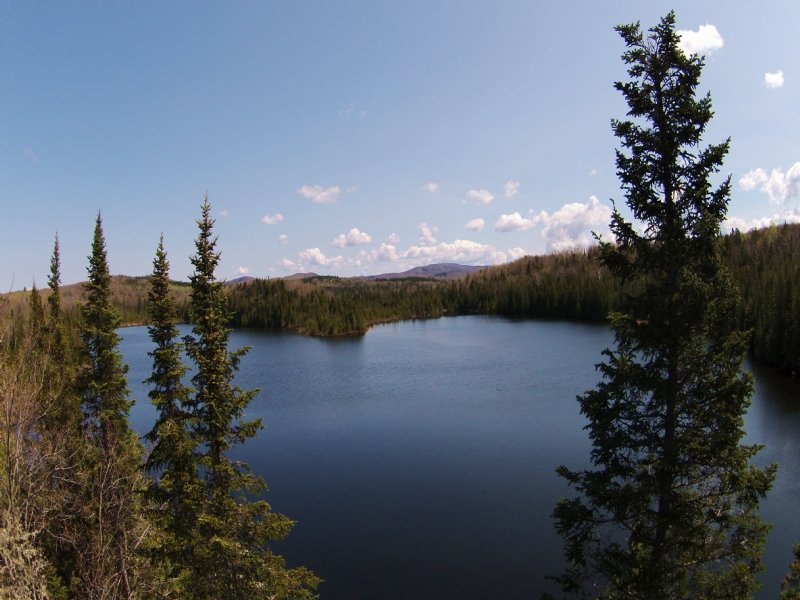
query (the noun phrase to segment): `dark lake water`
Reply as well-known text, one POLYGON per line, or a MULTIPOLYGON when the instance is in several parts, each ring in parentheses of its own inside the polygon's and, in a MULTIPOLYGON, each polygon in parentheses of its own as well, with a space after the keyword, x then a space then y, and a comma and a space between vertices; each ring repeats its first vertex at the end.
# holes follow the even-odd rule
MULTIPOLYGON (((612 339, 607 327, 556 321, 517 321, 486 317, 462 317, 382 325, 355 339, 323 340, 258 330, 238 330, 232 334, 232 346, 250 345, 237 381, 242 388, 263 388, 248 410, 248 416, 262 418, 266 428, 238 454, 269 483, 267 498, 274 508, 298 521, 289 538, 275 547, 291 565, 304 564, 324 579, 321 596, 329 600, 459 598, 535 598, 549 588, 543 576, 560 572, 562 545, 549 516, 558 498, 572 493, 553 471, 561 463, 577 469, 588 464, 589 446, 575 397, 598 382, 595 364, 612 339)), ((757 391, 746 424, 748 441, 767 444, 758 461, 780 463, 779 475, 768 501, 762 505, 762 517, 775 524, 766 552, 767 571, 759 598, 775 598, 791 557, 792 543, 800 541, 800 387, 764 369, 756 369, 757 391)), ((150 373, 150 342, 144 327, 121 330, 131 389, 137 401, 131 412, 134 428, 143 433, 150 429, 155 415, 141 383, 150 373)))

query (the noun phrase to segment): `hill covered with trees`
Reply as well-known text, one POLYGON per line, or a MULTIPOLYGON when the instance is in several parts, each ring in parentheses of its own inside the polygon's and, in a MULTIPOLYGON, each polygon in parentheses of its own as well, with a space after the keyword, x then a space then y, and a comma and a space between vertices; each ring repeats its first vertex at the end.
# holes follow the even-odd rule
MULTIPOLYGON (((485 268, 455 280, 414 277, 385 279, 347 278, 314 275, 281 279, 254 279, 229 286, 233 326, 292 330, 304 335, 328 337, 364 334, 373 325, 392 321, 472 314, 489 314, 528 318, 561 318, 592 321, 604 321, 610 312, 620 306, 625 292, 598 261, 598 248, 524 257, 508 264, 485 268)), ((742 301, 738 317, 739 326, 752 330, 750 350, 755 359, 796 375, 800 372, 800 224, 786 224, 743 233, 736 231, 719 239, 719 251, 741 293, 742 301)), ((112 276, 111 297, 124 325, 148 324, 147 305, 148 277, 112 276)), ((78 304, 86 300, 82 284, 62 287, 62 300, 66 324, 76 321, 78 304)), ((189 283, 170 282, 179 320, 188 323, 189 283)), ((26 293, 18 292, 9 295, 11 313, 21 316, 27 311, 26 293)))

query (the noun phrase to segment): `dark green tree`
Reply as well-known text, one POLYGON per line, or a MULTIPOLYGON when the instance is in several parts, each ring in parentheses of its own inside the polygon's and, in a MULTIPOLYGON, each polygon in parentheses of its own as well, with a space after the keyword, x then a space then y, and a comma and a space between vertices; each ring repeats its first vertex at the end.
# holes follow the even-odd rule
POLYGON ((190 389, 182 382, 187 370, 181 360, 181 345, 178 338, 176 303, 170 292, 169 265, 161 236, 156 252, 148 295, 149 333, 155 347, 149 354, 153 361, 152 374, 145 382, 151 386, 149 396, 157 412, 156 422, 145 438, 153 445, 146 463, 146 469, 153 477, 147 491, 151 517, 161 534, 153 550, 153 556, 166 572, 168 578, 180 589, 182 579, 191 571, 191 548, 203 542, 195 538, 197 531, 197 497, 201 490, 197 463, 191 431, 193 422, 190 410, 190 389))
POLYGON ((48 286, 50 290, 50 294, 47 299, 49 308, 48 321, 48 327, 51 339, 51 353, 55 362, 65 363, 68 359, 64 329, 62 318, 60 287, 61 283, 60 248, 58 236, 56 234, 50 265, 50 273, 48 277, 48 286))
POLYGON ((29 294, 29 332, 36 341, 36 344, 40 346, 45 344, 45 315, 44 306, 42 302, 41 295, 34 281, 29 294))
POLYGON ((271 552, 267 543, 286 537, 293 524, 287 517, 273 512, 264 500, 251 500, 265 489, 264 480, 252 473, 243 462, 232 460, 228 454, 232 447, 254 436, 261 427, 260 420, 245 420, 245 409, 259 390, 243 391, 232 382, 246 349, 228 350, 230 313, 224 283, 216 279, 215 272, 220 260, 210 214, 211 208, 206 196, 202 209, 195 255, 190 259, 195 270, 191 278, 191 319, 194 334, 184 339, 187 354, 194 364, 192 411, 195 419, 193 433, 201 472, 204 479, 204 493, 198 500, 197 530, 199 543, 193 548, 192 565, 194 570, 189 580, 189 595, 198 598, 218 599, 251 598, 313 598, 318 581, 306 568, 286 569, 283 558, 271 552))
POLYGON ((561 466, 558 471, 579 493, 578 498, 561 500, 554 512, 557 528, 565 540, 568 569, 557 580, 564 591, 579 597, 660 599, 675 598, 750 598, 757 587, 756 574, 762 569, 761 556, 768 527, 760 522, 756 508, 771 486, 775 468, 759 469, 749 464, 759 447, 742 445, 743 420, 752 390, 752 378, 741 370, 748 336, 735 328, 737 294, 718 258, 718 235, 730 195, 730 177, 714 187, 710 179, 719 172, 730 142, 702 147, 702 137, 712 115, 710 96, 696 97, 703 58, 681 52, 673 12, 645 34, 637 24, 616 27, 628 48, 623 55, 631 80, 614 84, 627 101, 629 120, 611 122, 623 148, 616 153, 617 172, 634 221, 629 221, 615 208, 610 226, 617 244, 601 243, 601 262, 622 282, 642 291, 630 296, 624 311, 611 314, 616 347, 604 351, 601 384, 578 399, 593 447, 591 470, 573 471, 561 466))
POLYGON ((86 441, 83 459, 84 481, 78 525, 75 536, 77 574, 80 579, 80 595, 89 598, 130 598, 139 593, 145 583, 137 549, 145 537, 141 521, 139 497, 143 488, 141 469, 142 450, 137 437, 130 429, 128 419, 130 405, 126 377, 127 368, 118 349, 120 339, 116 331, 120 323, 119 315, 111 303, 110 278, 101 217, 98 212, 85 286, 87 301, 81 308, 80 337, 81 341, 78 386, 83 414, 83 430, 86 441))

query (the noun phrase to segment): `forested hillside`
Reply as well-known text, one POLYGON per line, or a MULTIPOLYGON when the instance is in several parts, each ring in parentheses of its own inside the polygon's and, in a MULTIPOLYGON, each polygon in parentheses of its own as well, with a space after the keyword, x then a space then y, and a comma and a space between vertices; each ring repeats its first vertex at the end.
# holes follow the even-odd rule
POLYGON ((753 355, 761 361, 793 373, 797 377, 800 373, 800 223, 756 230, 743 234, 737 232, 722 239, 722 251, 725 260, 739 286, 742 300, 739 320, 740 326, 752 329, 751 347, 753 355))
MULTIPOLYGON (((623 301, 623 291, 597 260, 597 248, 545 255, 525 257, 509 264, 487 268, 458 280, 446 281, 422 278, 384 279, 341 278, 314 275, 303 279, 255 279, 228 287, 234 326, 284 329, 314 336, 362 335, 371 325, 399 320, 469 314, 492 314, 523 317, 543 317, 601 321, 623 301)), ((751 351, 756 359, 795 374, 800 373, 800 224, 791 224, 722 236, 719 249, 739 288, 742 300, 739 315, 739 325, 752 330, 751 351)), ((147 277, 114 276, 111 283, 112 299, 126 325, 148 323, 146 311, 147 277)), ((81 285, 64 286, 62 294, 67 323, 76 317, 76 304, 84 299, 81 285)), ((180 320, 188 320, 189 283, 171 282, 180 320)), ((11 294, 13 312, 27 311, 24 293, 11 294)))

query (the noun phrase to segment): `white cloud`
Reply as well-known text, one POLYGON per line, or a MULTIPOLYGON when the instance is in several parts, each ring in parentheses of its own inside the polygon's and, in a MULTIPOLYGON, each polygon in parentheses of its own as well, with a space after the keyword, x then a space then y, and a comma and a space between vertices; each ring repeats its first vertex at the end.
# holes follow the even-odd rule
POLYGON ((766 86, 771 89, 781 88, 784 83, 784 76, 782 70, 778 70, 777 72, 773 73, 767 72, 764 76, 764 82, 766 86))
POLYGON ((225 209, 223 209, 219 211, 218 215, 223 218, 227 218, 229 215, 229 211, 225 209))
POLYGON ((742 190, 747 191, 751 191, 760 184, 764 183, 768 178, 766 173, 762 168, 758 168, 745 173, 739 180, 739 184, 742 190))
POLYGON ((396 262, 400 257, 400 256, 395 245, 390 243, 382 243, 380 247, 376 249, 373 249, 369 256, 372 261, 379 262, 396 262))
POLYGON ((236 273, 241 276, 247 275, 251 272, 250 271, 249 267, 245 266, 240 266, 236 269, 236 273))
POLYGON ((303 185, 298 190, 298 194, 310 200, 316 204, 333 204, 337 202, 342 192, 338 186, 323 188, 318 185, 311 186, 309 185, 303 185))
POLYGON ((737 217, 728 217, 722 224, 723 231, 728 232, 734 229, 744 232, 753 229, 767 227, 771 225, 779 225, 785 223, 800 223, 800 211, 785 211, 780 214, 775 214, 769 217, 754 218, 749 220, 737 217))
POLYGON ((282 234, 278 236, 278 240, 281 244, 285 245, 289 243, 289 239, 287 234, 282 234))
POLYGON ((36 155, 31 147, 25 147, 22 152, 22 155, 27 158, 34 163, 38 163, 40 158, 36 155))
POLYGON ((544 211, 531 219, 545 224, 541 234, 550 250, 560 251, 582 246, 588 246, 594 243, 593 231, 602 234, 610 235, 608 226, 612 212, 610 207, 601 203, 595 196, 591 196, 586 203, 571 203, 563 205, 559 210, 550 215, 544 211))
POLYGON ((505 198, 511 198, 519 194, 520 183, 517 181, 508 180, 504 185, 504 194, 505 198))
POLYGON ((477 232, 483 230, 485 226, 485 221, 481 218, 476 218, 466 223, 464 228, 469 231, 477 232))
POLYGON ((800 162, 796 162, 785 174, 780 168, 773 168, 769 176, 764 169, 758 168, 750 171, 740 178, 739 184, 743 191, 751 191, 760 185, 760 190, 769 197, 770 202, 780 205, 792 198, 800 197, 800 162))
MULTIPOLYGON (((412 260, 417 264, 448 262, 477 265, 490 264, 500 264, 508 261, 509 253, 498 251, 494 247, 467 240, 456 240, 451 243, 443 243, 433 246, 412 246, 402 254, 402 258, 412 260)), ((518 254, 519 249, 514 249, 514 255, 518 254)))
POLYGON ((332 241, 333 245, 340 248, 365 244, 369 244, 372 240, 371 236, 364 232, 362 232, 357 228, 353 228, 346 234, 341 234, 332 241))
POLYGON ((398 234, 393 232, 385 239, 386 243, 392 245, 396 245, 400 242, 401 238, 398 234))
POLYGON ((436 236, 438 231, 438 226, 434 225, 430 225, 424 222, 420 223, 418 227, 420 231, 419 242, 424 245, 431 245, 436 244, 437 240, 436 236))
POLYGON ((289 271, 296 271, 301 268, 294 262, 285 258, 281 260, 281 266, 284 270, 289 271))
POLYGON ((335 266, 340 266, 344 260, 342 256, 330 257, 326 257, 325 254, 320 251, 320 249, 315 247, 316 248, 308 248, 298 254, 303 263, 328 268, 335 266))
POLYGON ((270 225, 274 225, 280 223, 285 219, 281 213, 277 213, 274 215, 265 215, 261 218, 261 222, 270 225))
POLYGON ((510 214, 502 214, 494 226, 494 230, 499 232, 522 231, 530 229, 538 223, 538 216, 530 219, 521 216, 519 212, 517 212, 510 214))
POLYGON ((708 54, 723 47, 724 41, 722 37, 714 25, 708 24, 701 25, 697 31, 685 30, 680 30, 676 33, 680 36, 679 47, 686 55, 699 54, 708 54))
POLYGON ((507 253, 508 253, 508 257, 510 261, 513 261, 528 255, 528 252, 522 248, 518 247, 514 247, 516 248, 509 249, 507 253))
POLYGON ((422 186, 422 190, 423 190, 430 193, 435 193, 439 191, 439 184, 435 182, 429 182, 422 186))
POLYGON ((586 174, 591 177, 598 175, 599 171, 595 168, 593 168, 586 174))
POLYGON ((492 203, 494 199, 494 195, 486 189, 478 189, 476 190, 470 190, 465 194, 464 202, 474 202, 475 204, 488 205, 492 203))

